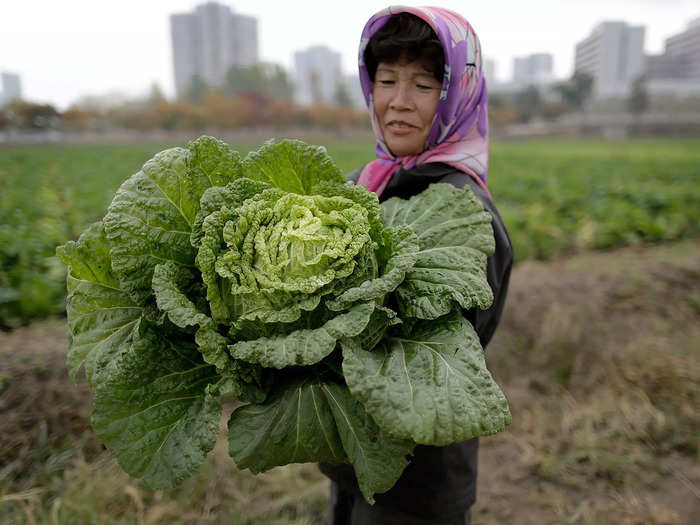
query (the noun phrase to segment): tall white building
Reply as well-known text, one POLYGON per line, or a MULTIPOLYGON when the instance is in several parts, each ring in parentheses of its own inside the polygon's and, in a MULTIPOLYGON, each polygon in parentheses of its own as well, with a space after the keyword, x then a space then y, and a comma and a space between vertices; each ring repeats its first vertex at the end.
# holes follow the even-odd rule
POLYGON ((545 53, 537 53, 522 57, 518 57, 513 60, 513 82, 520 86, 534 85, 539 86, 551 83, 554 79, 553 70, 553 58, 551 54, 545 53))
POLYGON ((350 98, 353 108, 362 109, 366 107, 366 104, 362 90, 358 73, 357 74, 344 75, 343 79, 345 83, 345 88, 350 98))
POLYGON ((295 101, 301 105, 309 105, 319 103, 333 103, 339 83, 344 82, 341 67, 341 55, 325 46, 313 46, 305 50, 294 53, 295 70, 294 74, 295 82, 295 101))
POLYGON ((591 35, 576 45, 575 52, 575 71, 590 73, 594 79, 594 93, 597 98, 623 97, 628 94, 633 81, 645 72, 645 61, 644 48, 645 28, 641 26, 630 26, 624 22, 604 22, 595 27, 591 35))
POLYGON ((191 85, 193 76, 198 75, 207 85, 220 86, 224 83, 227 72, 231 66, 249 66, 258 62, 258 34, 256 18, 235 13, 227 6, 212 1, 198 6, 191 13, 174 14, 170 16, 176 95, 180 97, 184 96, 191 85))
POLYGON ((665 54, 672 57, 677 57, 686 60, 688 68, 685 74, 685 78, 696 81, 700 84, 700 17, 689 22, 687 28, 684 32, 678 34, 670 37, 665 41, 665 54))
POLYGON ((666 93, 678 95, 696 95, 700 93, 700 17, 689 23, 685 31, 666 39, 664 54, 647 57, 647 83, 649 91, 655 93, 666 93))
POLYGON ((21 89, 21 81, 19 75, 7 72, 2 72, 1 76, 0 102, 0 105, 16 100, 20 100, 22 98, 21 89))

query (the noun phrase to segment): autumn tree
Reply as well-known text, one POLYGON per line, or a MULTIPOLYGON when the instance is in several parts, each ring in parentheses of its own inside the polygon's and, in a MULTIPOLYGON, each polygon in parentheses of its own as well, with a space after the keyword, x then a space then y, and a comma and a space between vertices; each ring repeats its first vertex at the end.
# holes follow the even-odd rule
POLYGON ((588 73, 576 71, 568 81, 557 84, 554 89, 561 97, 562 101, 575 110, 582 110, 585 104, 590 98, 593 92, 594 82, 594 77, 588 73))
POLYGON ((88 129, 91 117, 88 111, 76 107, 72 107, 62 113, 61 120, 63 128, 70 131, 84 131, 88 129))
POLYGON ((262 93, 271 98, 289 100, 293 97, 293 86, 284 68, 276 64, 256 64, 249 66, 232 66, 227 72, 223 90, 226 95, 233 96, 243 93, 262 93))
POLYGON ((0 108, 0 129, 4 129, 10 125, 11 121, 10 117, 7 111, 2 108, 0 108))
POLYGON ((538 113, 541 102, 541 96, 537 87, 531 85, 515 94, 514 103, 516 108, 521 122, 528 122, 538 113))
POLYGON ((59 113, 51 104, 42 104, 25 101, 14 101, 5 107, 17 127, 28 129, 49 129, 55 127, 59 120, 59 113))
POLYGON ((345 84, 342 80, 339 80, 336 85, 334 96, 334 101, 336 105, 343 107, 352 107, 353 103, 351 97, 345 84))
POLYGON ((319 72, 315 70, 311 70, 309 73, 309 82, 311 94, 311 101, 312 105, 320 104, 323 103, 323 95, 321 87, 321 80, 319 72))
POLYGON ((149 94, 148 99, 149 104, 153 105, 162 102, 166 101, 166 98, 163 92, 158 83, 154 82, 151 86, 149 94))
POLYGON ((187 90, 186 98, 190 103, 198 104, 202 102, 204 97, 208 90, 208 86, 202 77, 198 74, 194 74, 191 78, 190 84, 187 90))
POLYGON ((648 109, 649 103, 649 98, 646 83, 646 77, 642 75, 634 79, 631 86, 631 90, 626 102, 626 106, 629 111, 636 114, 644 113, 648 109))

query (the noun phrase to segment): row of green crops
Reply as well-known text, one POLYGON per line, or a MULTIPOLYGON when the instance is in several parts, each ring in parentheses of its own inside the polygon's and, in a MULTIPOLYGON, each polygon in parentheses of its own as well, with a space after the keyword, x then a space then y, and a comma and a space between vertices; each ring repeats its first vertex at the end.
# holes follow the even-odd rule
MULTIPOLYGON (((551 142, 497 143, 492 145, 489 186, 511 235, 518 260, 549 257, 589 249, 603 249, 643 242, 654 242, 694 236, 700 233, 700 140, 658 141, 637 140, 608 142, 551 142)), ((0 326, 10 327, 29 319, 62 312, 64 308, 64 268, 53 255, 56 246, 76 237, 89 223, 100 218, 118 186, 156 152, 169 147, 165 145, 92 145, 88 146, 25 146, 0 149, 0 326)), ((330 154, 343 171, 349 171, 374 158, 374 145, 366 142, 326 142, 330 154)), ((233 146, 243 153, 259 145, 251 144, 233 146)))
POLYGON ((636 140, 604 142, 536 142, 513 144, 499 144, 491 149, 490 187, 511 235, 518 260, 533 259, 546 259, 556 255, 595 249, 606 249, 645 242, 659 242, 695 236, 700 232, 700 140, 664 141, 636 140))

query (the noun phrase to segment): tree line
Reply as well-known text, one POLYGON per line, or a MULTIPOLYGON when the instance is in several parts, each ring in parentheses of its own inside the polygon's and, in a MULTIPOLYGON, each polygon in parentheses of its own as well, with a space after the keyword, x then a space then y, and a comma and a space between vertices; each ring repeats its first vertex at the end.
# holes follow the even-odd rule
POLYGON ((100 131, 112 128, 132 130, 195 130, 207 128, 229 129, 267 126, 290 127, 370 127, 366 109, 354 107, 346 87, 339 82, 331 100, 315 97, 312 106, 299 106, 293 102, 294 86, 282 66, 266 64, 257 64, 249 67, 230 67, 221 86, 209 86, 200 76, 194 75, 184 94, 178 99, 168 101, 159 85, 153 84, 148 95, 140 99, 129 100, 115 105, 98 101, 93 97, 85 97, 64 111, 57 110, 53 105, 15 100, 0 109, 0 129, 10 128, 28 130, 100 131))
MULTIPOLYGON (((221 86, 209 86, 196 74, 180 99, 168 100, 159 86, 154 83, 147 97, 110 106, 90 102, 89 97, 61 112, 51 105, 24 101, 14 101, 0 109, 0 129, 12 128, 29 130, 102 131, 115 128, 131 130, 199 130, 207 128, 229 129, 263 127, 317 127, 326 128, 351 127, 371 127, 366 108, 354 108, 345 84, 339 82, 331 100, 325 102, 320 95, 318 76, 311 78, 312 102, 311 106, 299 106, 293 102, 294 86, 282 66, 266 64, 244 67, 236 66, 229 69, 221 86)), ((510 94, 495 92, 489 93, 489 118, 491 126, 500 127, 514 123, 525 123, 537 119, 553 121, 568 113, 584 111, 592 96, 595 81, 589 73, 575 72, 569 80, 545 88, 529 86, 510 94)), ((624 103, 627 111, 640 114, 648 108, 649 102, 644 78, 640 77, 632 85, 631 91, 624 103)))
MULTIPOLYGON (((527 86, 515 92, 507 94, 497 92, 489 93, 489 115, 492 125, 499 126, 514 123, 526 123, 538 119, 549 121, 553 121, 566 114, 581 112, 587 109, 591 102, 594 90, 594 77, 587 73, 578 71, 574 73, 568 80, 544 87, 538 87, 533 85, 527 86)), ((642 113, 649 109, 650 101, 644 76, 640 76, 632 82, 628 95, 623 100, 617 101, 620 110, 636 114, 642 113)))

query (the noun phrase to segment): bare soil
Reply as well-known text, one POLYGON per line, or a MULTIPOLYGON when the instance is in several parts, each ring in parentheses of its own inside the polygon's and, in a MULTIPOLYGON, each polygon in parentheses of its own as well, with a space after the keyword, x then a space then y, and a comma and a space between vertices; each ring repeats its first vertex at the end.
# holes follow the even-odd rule
POLYGON ((700 307, 700 243, 692 241, 672 245, 635 247, 603 253, 589 253, 549 263, 527 262, 516 266, 502 323, 487 352, 487 363, 509 398, 514 422, 505 433, 481 439, 478 494, 474 515, 476 524, 614 523, 619 524, 692 524, 700 514, 700 465, 697 458, 700 441, 700 307))

